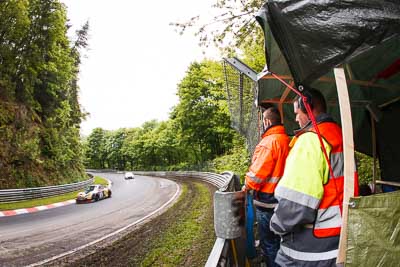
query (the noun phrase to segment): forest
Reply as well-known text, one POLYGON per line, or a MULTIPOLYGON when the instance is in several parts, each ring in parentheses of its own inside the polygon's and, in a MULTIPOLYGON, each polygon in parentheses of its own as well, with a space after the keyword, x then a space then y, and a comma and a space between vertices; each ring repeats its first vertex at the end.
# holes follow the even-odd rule
MULTIPOLYGON (((195 17, 184 23, 171 23, 172 27, 180 29, 182 34, 190 27, 197 29, 199 44, 205 48, 212 44, 220 49, 221 60, 206 59, 190 64, 184 77, 177 85, 178 104, 172 108, 167 121, 150 120, 139 127, 117 129, 112 131, 100 128, 95 129, 86 137, 80 136, 80 124, 87 114, 83 112, 78 100, 79 91, 78 80, 79 69, 83 53, 90 42, 88 38, 89 23, 85 23, 76 33, 72 40, 67 35, 69 25, 65 6, 57 0, 11 0, 0 1, 0 189, 34 187, 70 183, 86 179, 85 169, 142 170, 189 170, 219 172, 229 170, 243 176, 247 169, 250 157, 245 140, 231 126, 231 118, 229 113, 221 58, 236 55, 256 71, 261 71, 265 64, 261 29, 254 24, 254 13, 262 3, 256 0, 242 1, 240 5, 234 1, 218 1, 213 8, 221 10, 221 16, 215 19, 214 30, 195 23, 195 17)), ((369 163, 367 158, 359 162, 369 163)), ((365 167, 362 171, 369 172, 365 167)))
POLYGON ((78 89, 77 80, 81 58, 80 50, 86 46, 88 25, 84 25, 77 33, 75 40, 69 40, 67 36, 68 25, 65 6, 57 1, 47 0, 22 0, 20 1, 1 1, 0 6, 0 159, 1 174, 0 179, 0 188, 15 188, 57 184, 85 179, 83 161, 83 156, 79 130, 80 123, 84 117, 78 102, 78 89))

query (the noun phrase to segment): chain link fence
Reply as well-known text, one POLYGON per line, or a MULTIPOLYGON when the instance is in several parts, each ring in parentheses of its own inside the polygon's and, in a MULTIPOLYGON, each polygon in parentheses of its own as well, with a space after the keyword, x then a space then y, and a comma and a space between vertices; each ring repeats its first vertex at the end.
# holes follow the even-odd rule
POLYGON ((223 64, 225 78, 225 82, 228 98, 228 105, 231 116, 232 127, 245 137, 247 142, 248 149, 251 155, 252 154, 260 138, 262 130, 260 123, 261 110, 257 106, 257 90, 256 73, 243 63, 237 59, 224 59, 223 64), (241 70, 236 67, 239 65, 241 70))

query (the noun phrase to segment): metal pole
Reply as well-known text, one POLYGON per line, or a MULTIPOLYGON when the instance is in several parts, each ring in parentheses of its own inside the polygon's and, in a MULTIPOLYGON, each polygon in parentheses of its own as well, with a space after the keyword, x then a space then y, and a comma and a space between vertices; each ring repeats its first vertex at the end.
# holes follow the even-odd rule
POLYGON ((239 78, 239 109, 240 115, 239 128, 242 133, 243 130, 243 122, 244 118, 243 109, 243 73, 240 73, 239 78))

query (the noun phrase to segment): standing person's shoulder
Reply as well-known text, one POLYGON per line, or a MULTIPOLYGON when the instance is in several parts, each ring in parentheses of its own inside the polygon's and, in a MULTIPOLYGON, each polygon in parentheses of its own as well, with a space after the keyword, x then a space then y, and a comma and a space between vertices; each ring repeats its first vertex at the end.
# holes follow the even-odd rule
MULTIPOLYGON (((293 151, 296 151, 301 153, 312 154, 314 153, 323 155, 322 154, 321 144, 317 133, 311 132, 306 132, 298 136, 295 144, 292 148, 293 151)), ((330 151, 330 146, 328 142, 322 138, 324 144, 327 151, 330 151)))

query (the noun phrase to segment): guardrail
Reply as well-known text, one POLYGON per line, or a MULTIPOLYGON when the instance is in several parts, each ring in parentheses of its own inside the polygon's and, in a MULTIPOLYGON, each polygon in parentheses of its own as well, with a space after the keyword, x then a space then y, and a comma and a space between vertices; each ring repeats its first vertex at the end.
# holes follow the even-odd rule
MULTIPOLYGON (((230 199, 233 197, 232 192, 240 190, 240 182, 238 177, 231 172, 225 172, 221 174, 202 172, 161 172, 134 172, 135 174, 145 176, 151 176, 163 178, 190 178, 202 180, 215 186, 218 188, 214 197, 214 221, 216 232, 219 227, 216 224, 220 223, 221 218, 217 220, 216 209, 224 213, 223 209, 226 209, 226 213, 221 216, 227 218, 231 215, 232 211, 231 207, 228 207, 231 203, 230 199), (217 198, 221 200, 225 199, 225 203, 216 203, 215 201, 217 198)), ((240 260, 244 258, 243 247, 243 240, 239 235, 233 236, 232 235, 233 231, 237 233, 239 227, 237 222, 231 220, 226 230, 231 235, 231 239, 228 239, 217 237, 212 250, 206 263, 205 267, 228 266, 236 266, 245 264, 240 260), (236 254, 234 258, 232 254, 236 254)))
POLYGON ((41 198, 60 195, 63 194, 68 193, 82 189, 89 185, 93 183, 94 180, 93 175, 89 174, 87 175, 91 178, 88 180, 76 183, 54 186, 40 187, 32 188, 16 189, 12 189, 0 190, 0 203, 13 202, 41 198))
POLYGON ((228 187, 233 187, 233 172, 225 172, 221 174, 217 174, 208 172, 181 171, 165 171, 167 172, 157 171, 152 172, 148 171, 144 172, 134 171, 133 173, 138 175, 149 176, 161 177, 168 178, 192 178, 201 180, 209 183, 215 186, 219 189, 226 191, 228 187))

